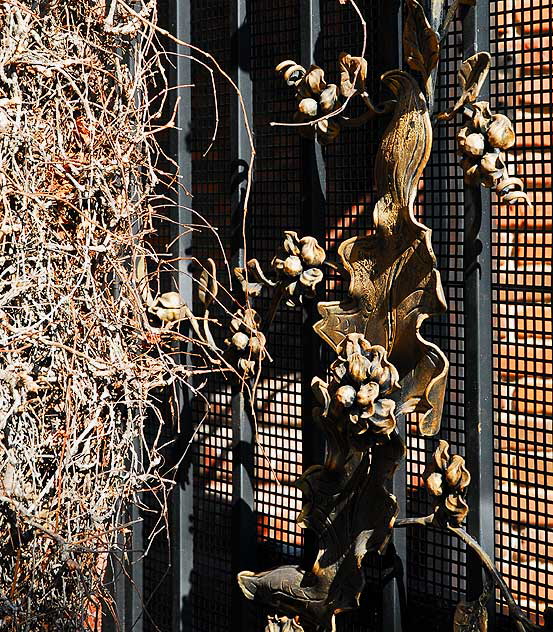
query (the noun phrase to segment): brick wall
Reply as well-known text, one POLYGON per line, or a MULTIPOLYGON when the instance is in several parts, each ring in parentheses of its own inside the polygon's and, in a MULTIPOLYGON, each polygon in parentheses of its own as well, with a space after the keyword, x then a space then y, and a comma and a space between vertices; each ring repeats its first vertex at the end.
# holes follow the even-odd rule
POLYGON ((553 68, 552 64, 553 0, 511 0, 491 2, 492 24, 492 55, 498 64, 492 75, 493 109, 508 113, 515 123, 517 142, 511 160, 512 170, 525 181, 533 207, 494 205, 494 335, 495 384, 497 561, 518 601, 535 617, 548 604, 553 606, 553 361, 551 296, 553 236, 551 174, 552 137, 551 122, 553 68))

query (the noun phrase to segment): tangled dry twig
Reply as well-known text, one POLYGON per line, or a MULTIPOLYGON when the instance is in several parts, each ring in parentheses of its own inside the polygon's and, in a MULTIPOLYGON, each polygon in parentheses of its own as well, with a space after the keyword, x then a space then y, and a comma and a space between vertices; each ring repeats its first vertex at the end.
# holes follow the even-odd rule
MULTIPOLYGON (((140 505, 143 492, 156 494, 163 509, 171 482, 162 462, 157 439, 145 441, 146 423, 158 428, 164 423, 154 393, 162 389, 169 394, 178 383, 186 384, 195 372, 232 371, 213 341, 208 326, 172 297, 152 297, 144 287, 145 271, 138 275, 136 262, 155 257, 145 244, 153 231, 154 201, 164 180, 178 181, 174 174, 162 174, 158 163, 164 152, 157 140, 158 132, 173 125, 175 110, 164 124, 158 124, 169 95, 161 53, 156 52, 156 2, 141 0, 131 14, 122 3, 87 0, 71 3, 54 0, 7 0, 0 5, 0 582, 0 630, 84 630, 110 597, 103 587, 107 553, 128 544, 127 506, 140 505), (192 323, 190 339, 159 316, 160 308, 192 323), (202 361, 179 364, 178 342, 193 342, 202 361)), ((203 290, 214 293, 215 278, 203 290)))

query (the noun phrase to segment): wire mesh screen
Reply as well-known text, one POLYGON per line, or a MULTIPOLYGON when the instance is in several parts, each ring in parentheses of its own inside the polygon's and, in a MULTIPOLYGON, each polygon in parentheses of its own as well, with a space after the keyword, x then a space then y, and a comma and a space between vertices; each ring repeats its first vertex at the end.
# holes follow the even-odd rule
MULTIPOLYGON (((433 152, 424 174, 418 197, 417 212, 422 221, 432 229, 432 240, 448 306, 447 314, 432 317, 424 326, 423 335, 441 348, 449 359, 450 367, 441 430, 437 439, 424 439, 415 429, 407 434, 408 453, 407 460, 407 502, 409 514, 421 516, 430 514, 433 509, 421 477, 426 465, 430 460, 440 437, 450 442, 452 453, 465 454, 463 390, 464 357, 463 352, 464 327, 463 310, 463 180, 461 171, 457 164, 456 145, 456 126, 454 122, 435 126, 433 152)), ((408 531, 407 564, 407 586, 410 616, 413 622, 433 631, 447 629, 452 609, 464 593, 465 557, 464 547, 456 540, 442 532, 414 527, 408 531)), ((442 51, 437 86, 436 109, 440 111, 447 109, 457 94, 457 71, 462 60, 462 24, 458 21, 453 25, 442 51)))
MULTIPOLYGON (((291 129, 269 126, 270 121, 289 121, 293 110, 293 93, 275 72, 275 66, 283 59, 300 59, 299 6, 295 0, 286 0, 277 4, 266 0, 256 0, 251 20, 251 77, 253 88, 253 108, 257 155, 251 214, 251 236, 250 255, 259 259, 264 269, 270 269, 271 258, 282 249, 284 230, 294 230, 301 234, 301 183, 300 144, 298 136, 291 129)), ((264 369, 257 393, 256 418, 259 444, 256 448, 255 500, 258 540, 258 564, 263 568, 299 561, 303 535, 294 520, 301 507, 301 492, 291 485, 302 471, 301 395, 302 315, 298 310, 284 308, 279 311, 268 337, 268 345, 273 361, 264 369)), ((256 301, 256 308, 262 314, 268 311, 269 298, 256 301)))
MULTIPOLYGON (((232 583, 231 562, 231 449, 232 427, 230 388, 222 379, 211 380, 207 393, 207 402, 199 398, 195 400, 195 423, 200 425, 194 445, 195 455, 193 523, 194 553, 193 594, 193 629, 209 631, 226 630, 231 616, 231 587, 232 583)), ((215 261, 220 275, 225 275, 227 269, 225 260, 231 253, 222 251, 220 242, 228 248, 230 243, 230 181, 231 173, 229 120, 230 112, 230 88, 219 76, 214 75, 220 120, 216 143, 205 157, 202 156, 208 147, 216 125, 216 115, 210 74, 201 66, 194 63, 192 78, 194 86, 192 93, 192 127, 187 131, 192 159, 192 188, 196 227, 193 241, 194 255, 203 262, 210 256, 215 261), (206 226, 201 216, 217 229, 216 233, 206 226)), ((195 45, 213 54, 224 69, 230 67, 230 5, 216 0, 194 0, 191 4, 191 36, 195 45)), ((212 316, 224 320, 227 316, 215 311, 212 316)))
MULTIPOLYGON (((490 1, 492 70, 491 79, 492 110, 508 114, 515 121, 518 140, 510 165, 525 180, 535 207, 493 205, 494 420, 496 492, 496 559, 516 597, 534 621, 553 597, 547 574, 552 562, 553 516, 553 372, 551 310, 552 253, 551 132, 552 31, 551 0, 490 1)), ((253 120, 257 157, 249 220, 248 257, 257 257, 266 271, 281 246, 284 229, 304 234, 308 221, 317 223, 332 259, 341 240, 372 230, 372 211, 377 198, 373 185, 374 160, 385 122, 374 122, 359 129, 343 131, 337 142, 323 150, 326 179, 324 212, 305 221, 305 151, 295 130, 269 126, 270 120, 290 121, 294 108, 294 96, 273 70, 284 58, 300 61, 302 29, 306 23, 297 0, 257 0, 248 7, 249 73, 253 89, 253 120)), ((258 570, 299 561, 304 553, 304 536, 295 523, 302 497, 292 484, 301 472, 305 458, 306 420, 305 312, 282 309, 267 340, 273 361, 264 368, 255 404, 258 445, 255 449, 254 503, 258 570)), ((234 537, 231 526, 232 477, 231 472, 232 416, 230 387, 222 380, 212 380, 205 400, 195 402, 195 424, 200 424, 195 449, 193 522, 194 526, 193 630, 226 631, 233 619, 231 553, 234 537)), ((464 354, 465 324, 463 318, 463 181, 456 154, 456 123, 436 126, 434 150, 419 191, 416 214, 430 227, 449 312, 426 322, 422 335, 443 349, 451 364, 440 438, 448 440, 454 453, 465 455, 464 354)), ((231 244, 231 205, 230 87, 215 76, 219 111, 218 139, 204 158, 216 122, 210 74, 199 65, 193 66, 192 127, 186 132, 193 163, 193 209, 218 229, 216 234, 198 218, 193 248, 196 258, 215 258, 220 275, 226 274, 225 255, 219 244, 231 244)), ((463 546, 438 530, 417 531, 415 526, 407 532, 406 582, 410 626, 431 631, 449 629, 454 605, 465 596, 466 559, 463 546)), ((352 8, 336 2, 321 2, 321 34, 314 51, 316 63, 325 68, 328 81, 338 81, 338 55, 342 50, 358 56, 363 44, 362 27, 352 8)), ((213 54, 227 71, 231 68, 230 2, 191 0, 192 42, 213 54)), ((408 449, 405 477, 408 515, 423 516, 433 511, 420 477, 439 439, 423 440, 409 421, 405 430, 408 449)), ((338 628, 344 632, 384 630, 379 562, 367 560, 368 587, 359 611, 338 616, 338 628)), ((378 77, 383 69, 382 2, 359 2, 367 23, 368 90, 377 102, 384 96, 378 77)), ((446 110, 457 94, 456 72, 462 60, 462 24, 455 22, 444 47, 438 80, 437 110, 446 110)), ((169 629, 161 601, 154 601, 167 553, 161 544, 143 581, 160 629, 169 629)), ((341 299, 346 291, 332 275, 326 281, 327 296, 341 299)), ((255 303, 260 314, 267 309, 267 298, 255 303)), ((498 630, 508 629, 501 616, 498 630)), ((328 350, 322 367, 332 358, 328 350)))
MULTIPOLYGON (((495 0, 490 3, 492 68, 491 79, 492 110, 506 113, 514 122, 517 139, 515 150, 509 158, 511 171, 524 179, 534 208, 521 204, 508 207, 495 200, 493 207, 494 400, 496 497, 496 558, 510 588, 530 618, 541 621, 540 612, 553 602, 553 583, 550 576, 553 565, 553 422, 553 379, 551 299, 552 276, 551 157, 552 6, 550 0, 519 0, 513 3, 495 0)), ((505 603, 500 603, 500 612, 506 612, 505 603)))

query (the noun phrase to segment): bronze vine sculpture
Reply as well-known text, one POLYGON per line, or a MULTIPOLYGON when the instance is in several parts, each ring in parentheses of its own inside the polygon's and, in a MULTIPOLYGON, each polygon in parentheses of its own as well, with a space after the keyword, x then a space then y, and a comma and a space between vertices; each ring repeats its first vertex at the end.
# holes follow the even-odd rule
MULTIPOLYGON (((416 413, 419 432, 426 438, 439 432, 449 363, 439 347, 424 339, 419 331, 424 319, 447 309, 428 228, 413 216, 418 183, 430 155, 432 145, 431 104, 441 36, 446 31, 458 2, 445 11, 444 2, 433 2, 429 17, 417 0, 407 0, 404 39, 405 59, 412 72, 392 70, 381 77, 396 99, 379 107, 373 105, 365 89, 367 63, 362 57, 340 54, 340 84, 327 83, 321 67, 304 68, 288 59, 275 69, 295 91, 298 104, 295 120, 302 134, 325 144, 336 140, 343 125, 358 124, 384 112, 393 112, 376 157, 375 176, 378 198, 373 214, 375 231, 344 241, 337 249, 350 284, 348 300, 318 303, 321 320, 315 324, 316 333, 337 352, 328 383, 317 377, 311 382, 318 404, 312 413, 328 439, 325 464, 309 467, 296 483, 306 498, 297 523, 318 533, 319 551, 312 569, 284 566, 260 573, 242 571, 237 578, 245 597, 261 602, 278 614, 269 618, 267 631, 312 629, 335 630, 335 614, 356 608, 365 582, 361 563, 368 552, 385 552, 394 528, 416 525, 445 529, 460 538, 479 555, 490 582, 478 602, 458 605, 454 630, 487 630, 486 606, 494 583, 504 594, 517 630, 539 630, 523 615, 488 556, 461 527, 469 509, 464 497, 471 478, 460 455, 450 455, 447 442, 441 441, 423 477, 434 500, 434 513, 424 518, 398 519, 398 502, 386 488, 406 450, 400 431, 407 414, 416 413), (367 104, 367 113, 352 121, 343 114, 344 102, 357 95, 367 104)), ((463 63, 458 76, 463 94, 449 111, 437 115, 436 120, 449 120, 462 113, 466 121, 458 136, 461 164, 468 184, 491 187, 508 203, 527 199, 520 180, 508 176, 503 155, 514 143, 514 131, 506 116, 491 113, 487 102, 476 101, 491 64, 489 53, 478 53, 463 63)), ((244 375, 253 374, 259 354, 261 329, 268 325, 281 298, 293 306, 312 295, 323 276, 326 255, 315 239, 287 232, 282 256, 273 259, 274 279, 268 278, 254 259, 236 273, 248 295, 258 295, 264 287, 271 287, 276 298, 264 326, 252 313, 244 332, 234 331, 228 342, 229 356, 235 356, 244 375)))

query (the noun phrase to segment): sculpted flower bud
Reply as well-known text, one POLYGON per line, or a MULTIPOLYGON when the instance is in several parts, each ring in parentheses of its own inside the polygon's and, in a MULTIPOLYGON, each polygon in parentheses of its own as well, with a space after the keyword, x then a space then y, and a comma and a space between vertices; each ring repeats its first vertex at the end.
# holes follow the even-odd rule
POLYGON ((479 163, 474 163, 470 158, 465 158, 459 162, 462 168, 464 173, 464 180, 466 184, 473 186, 480 185, 479 167, 479 163))
POLYGON ((309 117, 316 117, 318 109, 318 104, 314 99, 310 98, 304 98, 299 102, 298 106, 298 110, 303 114, 309 117))
POLYGON ((464 459, 459 455, 454 455, 451 459, 450 465, 446 468, 445 477, 447 483, 450 487, 462 490, 467 487, 470 481, 470 474, 466 468, 464 459))
POLYGON ((492 147, 504 150, 511 148, 514 144, 515 140, 515 133, 509 118, 501 114, 493 115, 491 124, 488 129, 487 134, 488 140, 492 147))
POLYGON ((232 344, 235 348, 239 350, 243 350, 247 347, 249 342, 249 338, 246 334, 241 332, 236 332, 233 336, 231 340, 232 344))
POLYGON ((337 138, 339 134, 341 129, 340 125, 334 121, 327 119, 320 121, 316 124, 317 134, 317 138, 320 144, 325 145, 330 143, 337 138))
POLYGON ((238 363, 239 368, 246 376, 255 373, 255 361, 246 359, 247 358, 241 358, 238 363))
POLYGON ((370 366, 369 360, 359 353, 353 353, 348 359, 348 371, 350 375, 356 382, 361 383, 367 379, 370 366))
POLYGON ((316 285, 323 279, 323 273, 320 269, 314 268, 310 268, 310 269, 303 271, 300 277, 300 283, 312 293, 315 289, 316 285))
POLYGON ((483 135, 479 133, 470 133, 465 139, 463 147, 463 151, 467 154, 473 156, 481 156, 484 154, 485 144, 485 140, 483 135))
POLYGON ((284 261, 283 266, 283 272, 287 275, 291 277, 295 277, 301 274, 303 270, 303 266, 299 257, 294 255, 292 255, 287 257, 284 261))
POLYGON ((249 339, 249 347, 251 354, 256 356, 260 354, 264 346, 264 336, 262 339, 262 334, 258 332, 258 334, 249 339))
POLYGON ((300 254, 300 241, 296 232, 294 231, 285 231, 284 250, 289 255, 296 255, 296 256, 300 254))
POLYGON ((305 76, 305 81, 309 87, 313 94, 317 95, 321 93, 327 85, 324 79, 324 71, 320 67, 316 66, 311 66, 308 72, 305 76))
POLYGON ((319 245, 317 240, 313 237, 304 237, 300 240, 301 254, 301 259, 309 266, 319 266, 325 261, 326 255, 324 249, 319 245))
MULTIPOLYGON (((365 407, 371 407, 379 394, 379 388, 377 383, 370 382, 362 386, 357 393, 357 402, 360 406, 365 407)), ((372 413, 372 411, 368 411, 372 413)))
POLYGON ((335 399, 337 403, 341 405, 345 408, 350 408, 354 404, 356 397, 356 391, 352 386, 346 385, 338 388, 335 394, 335 399))
POLYGON ((444 505, 448 515, 448 522, 459 526, 465 519, 469 511, 468 506, 463 498, 455 494, 450 494, 446 497, 444 505))
POLYGON ((474 127, 482 133, 486 133, 491 123, 492 119, 492 115, 489 107, 489 103, 485 101, 480 102, 475 102, 473 105, 474 113, 472 121, 474 127))
POLYGON ((480 163, 480 171, 482 175, 482 184, 487 187, 492 187, 502 178, 506 166, 503 159, 505 155, 495 152, 489 152, 484 155, 480 163))
POLYGON ((425 481, 427 488, 431 494, 440 497, 443 493, 443 478, 442 474, 438 472, 434 472, 427 477, 425 481))
POLYGON ((331 112, 334 108, 338 100, 338 89, 337 85, 333 84, 329 84, 321 93, 319 97, 319 103, 322 111, 325 113, 331 112))

